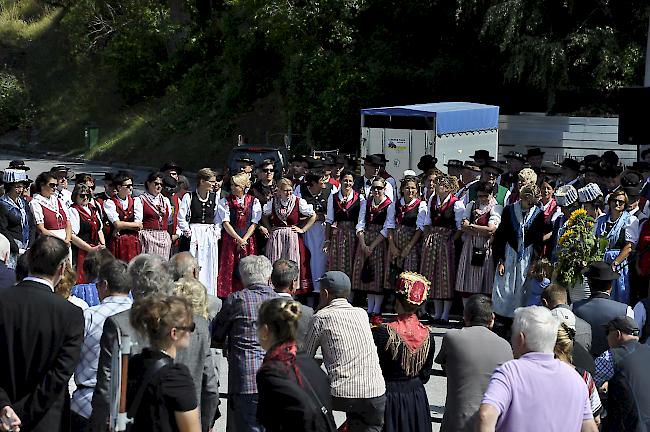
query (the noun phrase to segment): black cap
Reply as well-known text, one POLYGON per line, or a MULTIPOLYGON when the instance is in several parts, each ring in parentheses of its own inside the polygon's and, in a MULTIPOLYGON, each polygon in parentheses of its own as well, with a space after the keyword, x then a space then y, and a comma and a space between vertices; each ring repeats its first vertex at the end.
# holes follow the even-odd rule
POLYGON ((450 167, 459 168, 463 168, 464 166, 462 161, 461 160, 451 159, 447 161, 447 163, 443 166, 450 167))
POLYGON ((528 158, 538 156, 542 156, 546 153, 542 151, 541 150, 541 149, 537 147, 529 149, 528 150, 526 156, 528 158))
POLYGON ((614 151, 609 150, 604 152, 601 158, 604 163, 614 166, 618 165, 619 161, 619 157, 618 156, 614 151))
POLYGON ((540 168, 540 172, 541 174, 545 174, 549 176, 559 176, 561 173, 561 167, 552 162, 543 162, 540 168))
POLYGON ((595 261, 597 262, 592 262, 589 266, 583 273, 584 276, 589 279, 604 281, 613 281, 618 279, 620 275, 612 270, 612 265, 602 261, 595 261))
POLYGON ((421 157, 417 165, 417 168, 422 171, 427 171, 432 168, 434 168, 438 161, 439 160, 432 155, 427 154, 422 156, 421 157))
POLYGON ((105 172, 103 176, 103 180, 107 182, 112 182, 115 176, 115 174, 110 172, 105 172))
POLYGON ((289 163, 296 162, 305 162, 309 163, 307 156, 303 155, 294 155, 289 159, 289 163))
POLYGON ((570 158, 565 158, 559 165, 561 166, 572 170, 578 172, 580 171, 580 166, 581 166, 580 162, 574 159, 570 158))
POLYGON ((384 154, 373 154, 373 156, 377 156, 381 160, 382 166, 384 166, 390 161, 388 160, 387 160, 384 154))
POLYGON ((372 155, 367 155, 366 157, 362 158, 363 161, 371 165, 380 166, 384 165, 383 164, 382 158, 381 158, 374 154, 370 154, 372 155))
POLYGON ((177 174, 181 174, 183 172, 183 168, 179 166, 179 165, 172 161, 168 162, 166 162, 160 169, 161 173, 162 172, 169 170, 176 170, 177 174))
POLYGON ((635 320, 625 315, 621 315, 611 320, 607 323, 603 325, 607 332, 614 330, 618 330, 629 335, 635 336, 639 336, 639 328, 635 320))
POLYGON ((24 160, 11 160, 9 164, 8 169, 13 169, 29 171, 30 169, 27 165, 26 167, 24 160))
POLYGON ((627 170, 622 173, 620 181, 621 186, 628 196, 636 196, 640 195, 642 189, 645 183, 645 179, 643 175, 637 171, 631 170, 627 170))
POLYGON ((351 284, 350 279, 344 272, 338 271, 329 271, 324 273, 322 277, 317 280, 321 282, 321 287, 326 289, 331 288, 337 288, 341 290, 346 289, 351 289, 351 284))
POLYGON ((163 180, 163 187, 167 188, 168 189, 173 189, 177 187, 177 181, 173 177, 169 175, 165 175, 162 180, 163 180))
POLYGON ((51 173, 62 172, 69 172, 70 170, 71 169, 64 165, 58 165, 53 167, 52 167, 50 171, 51 173))
POLYGON ((501 175, 504 171, 500 164, 495 161, 489 160, 480 166, 480 170, 487 169, 493 169, 499 173, 501 175))
POLYGON ((335 158, 331 156, 327 156, 323 157, 321 161, 320 161, 323 166, 336 166, 337 164, 337 162, 335 158))
POLYGON ((472 159, 492 160, 495 158, 491 156, 490 157, 489 151, 485 150, 476 150, 474 154, 474 155, 468 157, 472 159))
POLYGON ((518 160, 522 162, 526 162, 527 160, 525 155, 519 152, 515 151, 509 151, 504 157, 507 159, 514 159, 518 160))

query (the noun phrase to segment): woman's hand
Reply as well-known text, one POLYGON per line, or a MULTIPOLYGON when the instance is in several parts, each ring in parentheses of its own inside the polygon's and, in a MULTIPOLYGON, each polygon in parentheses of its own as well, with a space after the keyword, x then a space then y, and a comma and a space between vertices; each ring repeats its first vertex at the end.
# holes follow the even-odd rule
POLYGON ((390 255, 394 258, 400 256, 400 250, 395 246, 393 242, 391 242, 389 243, 389 247, 390 255))
POLYGON ((291 226, 292 231, 299 234, 304 234, 305 231, 300 227, 293 225, 295 226, 291 226))
POLYGON ((9 431, 18 432, 20 431, 21 421, 14 411, 10 406, 6 406, 0 410, 0 431, 9 431))
POLYGON ((461 222, 461 228, 465 228, 469 227, 470 223, 469 224, 469 220, 465 219, 464 218, 461 222))
POLYGON ((412 247, 408 245, 402 250, 402 251, 400 255, 401 258, 404 259, 408 256, 412 247))
POLYGON ((260 227, 258 228, 265 238, 269 238, 269 231, 266 227, 262 226, 258 226, 260 227))
POLYGON ((247 245, 247 240, 242 239, 244 238, 239 237, 236 241, 240 248, 245 249, 247 245))

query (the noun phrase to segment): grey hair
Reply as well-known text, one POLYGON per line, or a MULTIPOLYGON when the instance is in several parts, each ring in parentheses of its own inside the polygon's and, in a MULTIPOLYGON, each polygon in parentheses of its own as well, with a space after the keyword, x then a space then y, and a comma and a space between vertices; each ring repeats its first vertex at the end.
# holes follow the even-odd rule
POLYGON ((556 342, 559 322, 552 314, 550 310, 542 306, 530 306, 516 308, 512 329, 513 334, 524 333, 527 348, 532 351, 546 353, 553 353, 556 342))
POLYGON ((179 252, 171 257, 169 261, 169 269, 175 282, 182 278, 186 278, 193 277, 193 270, 198 269, 199 265, 198 261, 191 253, 187 252, 179 252))
POLYGON ((189 190, 190 186, 189 181, 187 177, 183 175, 178 175, 177 186, 177 190, 186 189, 184 190, 189 190))
POLYGON ((165 295, 172 295, 174 287, 172 278, 164 259, 157 255, 145 254, 141 254, 131 260, 128 267, 128 272, 132 279, 132 294, 135 299, 151 294, 157 293, 165 295))
POLYGON ((244 287, 256 285, 268 285, 268 283, 272 273, 272 265, 269 259, 265 256, 251 255, 241 259, 239 265, 240 278, 244 287))
POLYGON ((271 280, 275 288, 284 288, 291 287, 293 282, 299 277, 300 272, 298 264, 291 260, 279 259, 273 263, 273 268, 271 276, 271 280))

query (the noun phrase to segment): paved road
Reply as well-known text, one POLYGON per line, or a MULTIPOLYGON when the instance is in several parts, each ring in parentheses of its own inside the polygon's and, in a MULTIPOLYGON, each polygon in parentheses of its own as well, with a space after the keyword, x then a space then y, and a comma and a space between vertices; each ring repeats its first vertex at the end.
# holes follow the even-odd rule
MULTIPOLYGON (((103 189, 101 180, 105 172, 115 172, 119 168, 109 165, 86 162, 68 162, 54 159, 38 158, 22 158, 31 169, 28 174, 33 180, 40 172, 47 171, 55 165, 65 165, 69 167, 76 173, 87 172, 93 175, 97 180, 97 192, 101 192, 103 189)), ((446 378, 439 376, 433 376, 425 386, 429 400, 432 420, 432 428, 434 432, 438 432, 444 409, 446 390, 446 378)), ((225 359, 220 358, 220 391, 223 396, 227 391, 227 365, 225 359)), ((134 174, 137 188, 141 193, 143 189, 143 182, 149 172, 148 170, 131 170, 134 174)), ((226 399, 222 398, 221 412, 223 416, 216 424, 215 432, 225 432, 226 399)), ((436 355, 440 348, 442 337, 446 331, 446 328, 431 327, 435 335, 436 355)), ((0 153, 0 169, 8 166, 10 160, 21 158, 15 155, 0 153)), ((344 417, 341 413, 335 412, 335 416, 338 426, 343 422, 344 417)), ((434 364, 434 369, 440 370, 439 366, 434 364)))

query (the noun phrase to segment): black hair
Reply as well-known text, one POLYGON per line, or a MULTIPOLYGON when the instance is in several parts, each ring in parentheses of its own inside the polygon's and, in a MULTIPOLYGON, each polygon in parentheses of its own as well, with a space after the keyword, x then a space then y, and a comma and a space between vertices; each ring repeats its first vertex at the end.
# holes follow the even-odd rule
POLYGON ((353 180, 354 181, 356 177, 354 173, 351 170, 345 169, 340 173, 339 179, 341 180, 347 176, 351 176, 353 180))
POLYGON ((482 294, 475 294, 469 298, 464 308, 464 316, 468 319, 468 324, 475 325, 481 325, 486 326, 491 322, 493 315, 493 306, 490 298, 482 294))
POLYGON ((298 278, 300 273, 298 264, 295 261, 281 259, 273 262, 273 270, 271 276, 271 281, 275 288, 283 288, 290 287, 294 280, 298 278))
POLYGON ((127 270, 127 264, 121 260, 113 259, 112 261, 108 261, 102 264, 98 272, 98 281, 106 281, 108 285, 108 292, 113 293, 128 294, 132 286, 132 280, 130 275, 127 270))
POLYGON ((43 186, 47 185, 50 181, 51 180, 55 180, 56 182, 56 177, 50 172, 41 172, 36 178, 34 184, 35 184, 36 192, 39 193, 41 192, 43 186))
POLYGON ((161 172, 151 172, 147 177, 145 181, 145 188, 149 184, 154 182, 157 178, 161 179, 161 181, 165 178, 165 174, 161 172))
POLYGON ((29 266, 30 274, 49 276, 54 276, 58 268, 61 264, 68 256, 68 245, 62 240, 56 237, 44 235, 38 238, 27 252, 29 256, 29 266))

